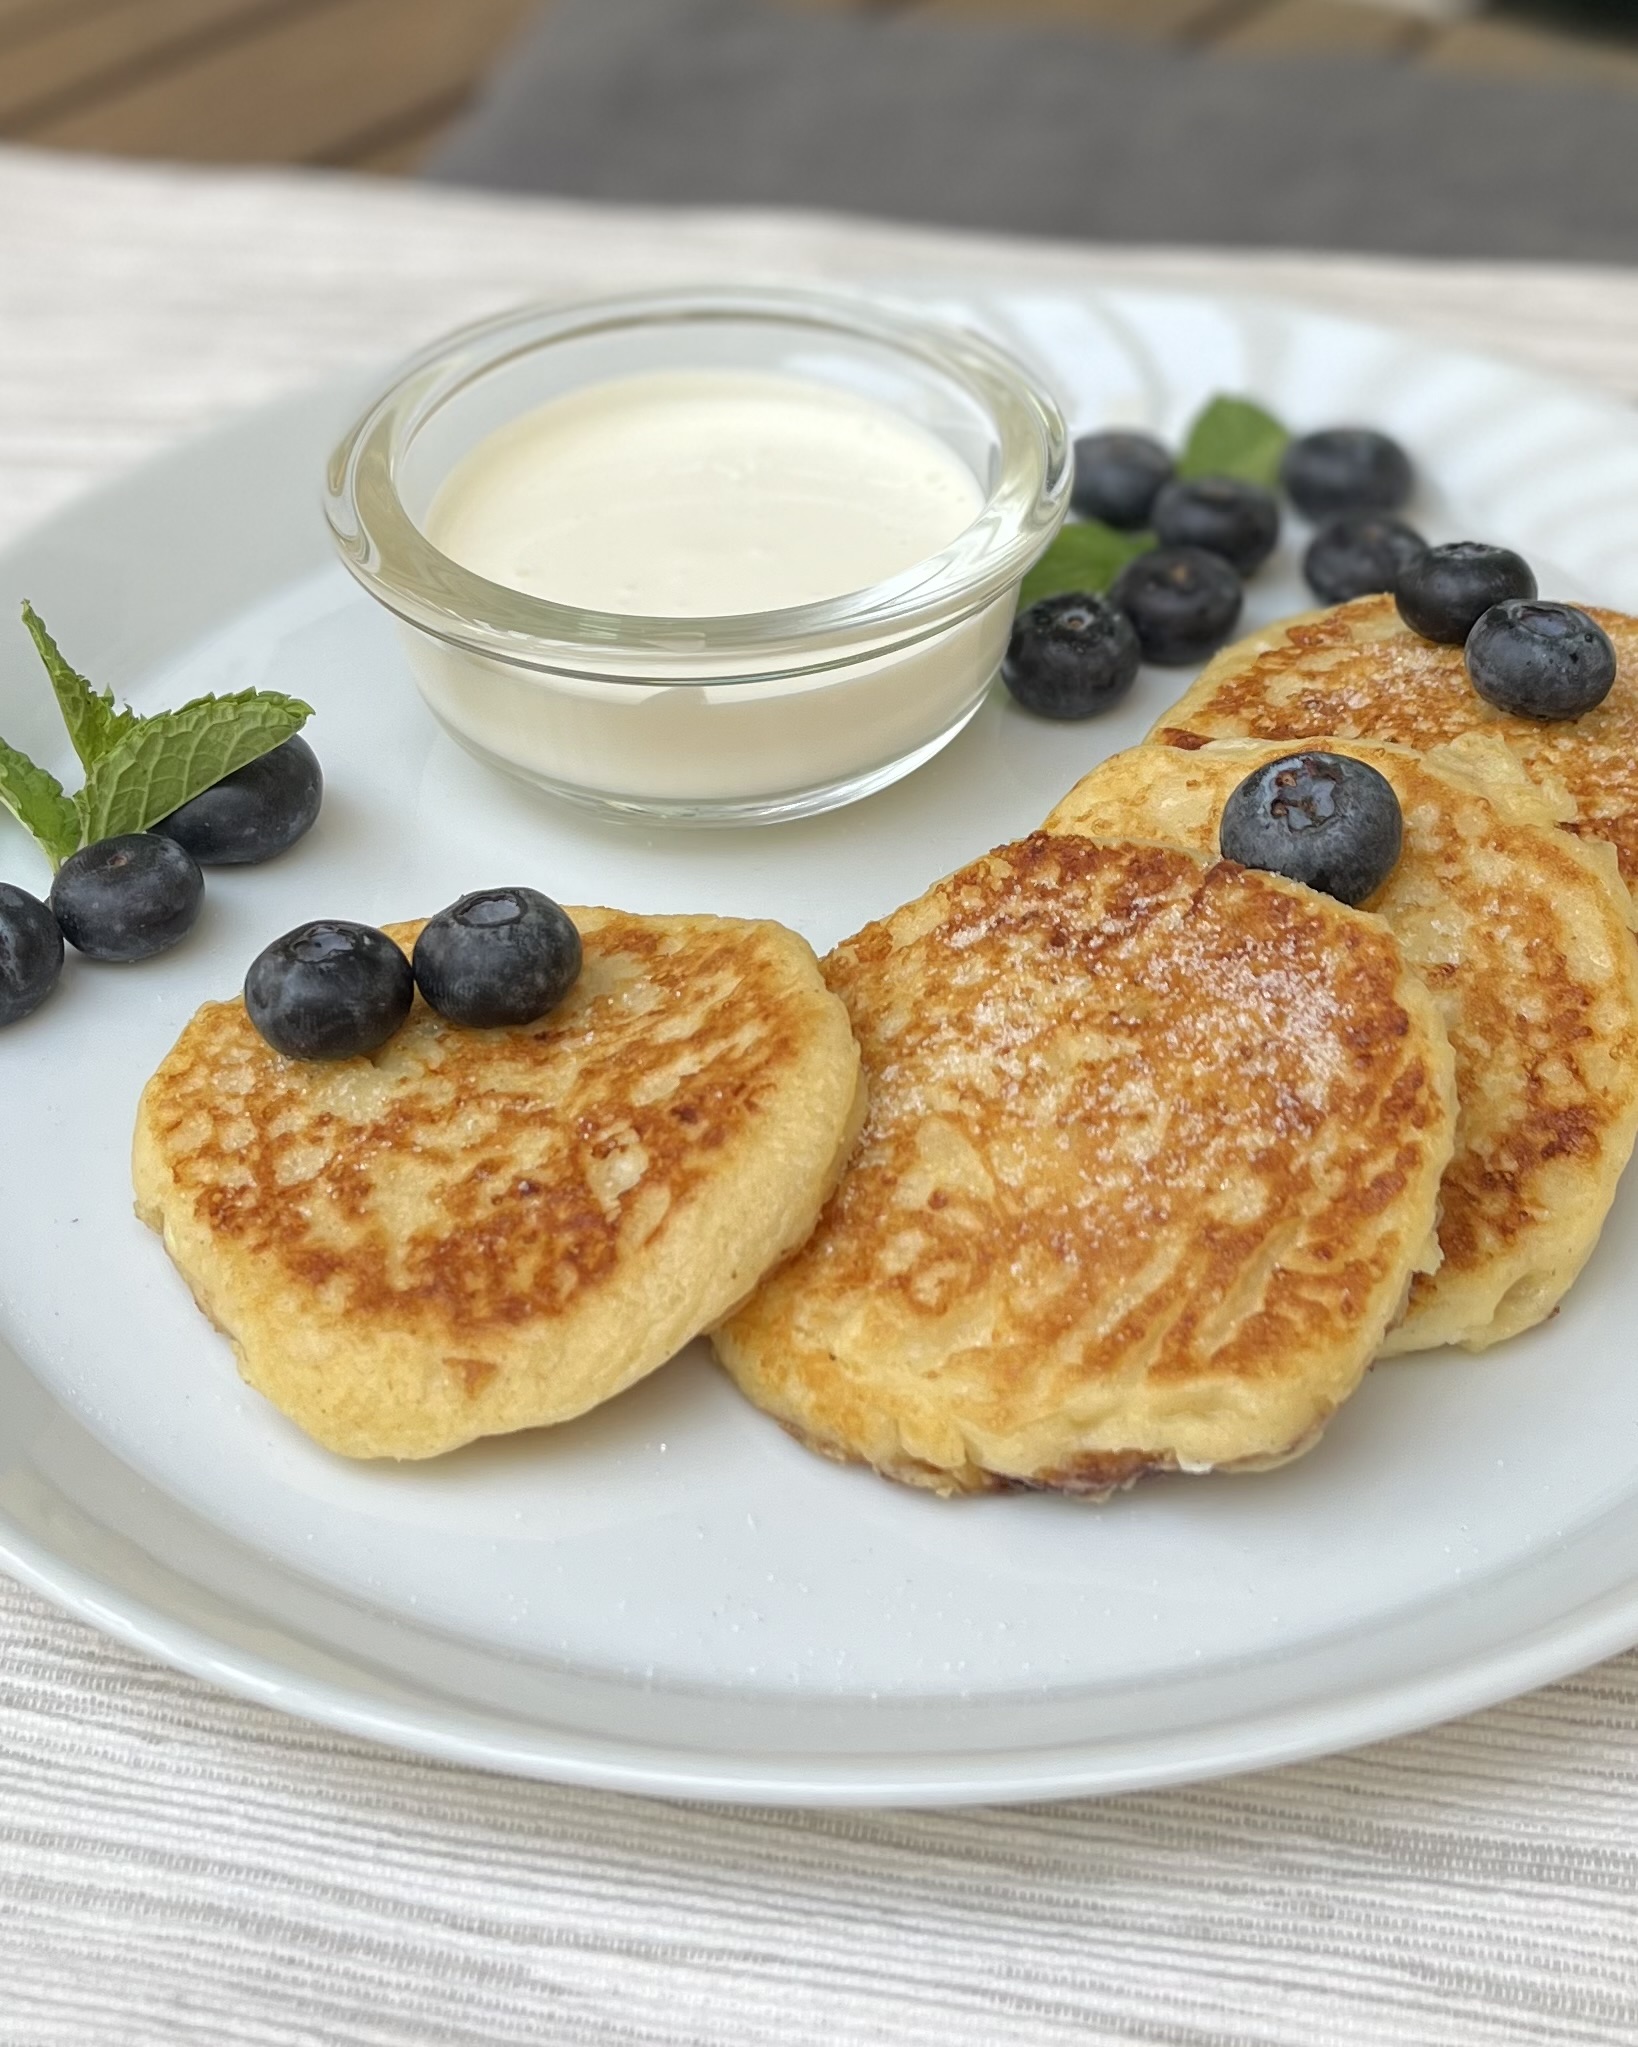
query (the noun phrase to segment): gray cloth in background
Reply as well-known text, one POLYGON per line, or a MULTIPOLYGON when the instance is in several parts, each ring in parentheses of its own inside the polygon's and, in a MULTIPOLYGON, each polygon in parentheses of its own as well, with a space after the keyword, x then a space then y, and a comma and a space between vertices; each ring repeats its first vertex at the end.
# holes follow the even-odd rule
POLYGON ((1638 259, 1638 94, 1604 87, 1455 78, 1376 58, 1251 59, 1044 26, 781 8, 767 0, 557 0, 498 72, 429 170, 434 178, 561 195, 629 201, 819 207, 978 228, 1096 239, 1623 261, 1638 259))

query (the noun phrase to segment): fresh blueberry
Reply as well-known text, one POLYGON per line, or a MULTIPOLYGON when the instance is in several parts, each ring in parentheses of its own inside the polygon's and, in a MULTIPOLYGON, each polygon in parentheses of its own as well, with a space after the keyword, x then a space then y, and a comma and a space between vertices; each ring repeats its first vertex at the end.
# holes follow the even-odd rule
POLYGON ((1364 595, 1393 591, 1401 574, 1427 552, 1427 543, 1412 527, 1391 515, 1375 513, 1344 514, 1320 528, 1304 554, 1303 574, 1315 594, 1330 604, 1345 602, 1364 595))
POLYGON ((1111 430, 1080 437, 1074 444, 1073 509, 1078 513, 1124 531, 1146 527, 1157 492, 1173 475, 1174 463, 1165 446, 1149 434, 1129 430, 1111 430))
POLYGON ((1204 548, 1223 557, 1240 576, 1250 576, 1268 560, 1279 534, 1279 509, 1273 494, 1259 485, 1228 476, 1213 476, 1190 480, 1174 480, 1160 491, 1153 506, 1152 525, 1162 546, 1204 548))
POLYGON ((1401 571, 1394 590, 1401 619, 1425 638, 1444 644, 1463 645, 1480 617, 1494 605, 1509 599, 1533 599, 1537 594, 1536 578, 1524 560, 1512 550, 1479 542, 1457 542, 1433 547, 1401 571))
POLYGON ((1575 719, 1603 702, 1616 679, 1617 659, 1611 639, 1588 614, 1567 604, 1512 598, 1494 605, 1478 619, 1466 641, 1465 658, 1469 675, 1479 695, 1498 709, 1519 716, 1544 720, 1575 719))
POLYGON ((1025 709, 1047 718, 1070 720, 1086 718, 1108 707, 1124 696, 1137 675, 1143 657, 1134 628, 1125 613, 1096 595, 1070 594, 1046 598, 1025 610, 1015 621, 1001 673, 1009 692, 1025 709))
POLYGON ((304 924, 273 942, 252 963, 243 989, 247 1011, 258 1032, 275 1050, 297 1059, 345 1059, 373 1052, 394 1035, 409 1013, 415 995, 412 966, 400 948, 380 930, 351 922, 324 920, 304 924))
POLYGON ((1145 659, 1162 666, 1184 666, 1205 658, 1228 638, 1240 616, 1244 597, 1238 576, 1221 556, 1199 547, 1158 548, 1133 560, 1116 576, 1109 599, 1131 619, 1145 659))
POLYGON ((194 858, 175 842, 148 831, 111 837, 76 851, 59 868, 50 893, 50 906, 65 938, 80 951, 95 960, 128 963, 151 957, 177 944, 195 924, 203 901, 203 876, 194 858))
POLYGON ((59 926, 48 906, 17 886, 0 882, 0 1028, 22 1020, 41 1005, 57 985, 64 961, 64 940, 59 926))
POLYGON ((1285 876, 1354 906, 1369 897, 1391 873, 1400 855, 1403 828, 1400 806, 1392 785, 1375 769, 1348 756, 1311 751, 1275 760, 1249 774, 1230 795, 1220 819, 1219 845, 1224 858, 1285 876))
POLYGON ((177 842, 203 866, 260 863, 285 851, 310 829, 320 810, 324 781, 317 755, 299 734, 228 776, 150 828, 177 842))
POLYGON ((1373 429, 1341 427, 1316 432, 1291 440, 1281 462, 1281 481, 1302 515, 1317 522, 1345 512, 1394 512, 1407 502, 1414 487, 1414 470, 1404 449, 1390 437, 1373 429))
POLYGON ((427 1003, 452 1022, 475 1029, 527 1024, 543 1016, 566 996, 578 977, 582 960, 581 940, 575 924, 555 902, 530 887, 505 887, 468 894, 426 923, 414 948, 414 976, 427 1003))

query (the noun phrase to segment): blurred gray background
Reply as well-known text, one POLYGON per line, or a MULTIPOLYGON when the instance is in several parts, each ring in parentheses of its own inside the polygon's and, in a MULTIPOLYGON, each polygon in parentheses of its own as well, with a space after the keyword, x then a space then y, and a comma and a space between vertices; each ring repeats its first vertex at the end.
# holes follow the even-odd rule
POLYGON ((1638 255, 1638 0, 1482 5, 1479 0, 64 0, 0 0, 0 137, 46 146, 209 161, 325 164, 563 195, 681 204, 794 205, 1038 234, 1171 242, 1629 261, 1638 255))

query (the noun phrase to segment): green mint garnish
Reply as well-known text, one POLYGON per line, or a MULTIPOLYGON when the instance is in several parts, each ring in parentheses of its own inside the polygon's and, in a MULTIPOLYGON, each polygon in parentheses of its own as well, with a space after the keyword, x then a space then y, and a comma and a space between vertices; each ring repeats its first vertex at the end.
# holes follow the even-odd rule
POLYGON ((40 768, 19 751, 0 741, 0 802, 37 841, 55 868, 80 846, 80 825, 76 808, 53 775, 40 768))
POLYGON ((202 697, 177 710, 144 717, 126 732, 113 748, 91 763, 77 802, 84 843, 143 830, 298 732, 311 712, 304 702, 274 693, 249 690, 230 697, 202 697))
POLYGON ((1208 402, 1189 429, 1178 464, 1178 474, 1186 479, 1220 474, 1271 487, 1277 482, 1280 462, 1290 437, 1288 430, 1266 410, 1249 399, 1221 395, 1208 402))
POLYGON ((1065 525, 1050 546, 1024 578, 1018 599, 1021 610, 1044 598, 1064 593, 1083 592, 1093 594, 1104 592, 1127 562, 1155 547, 1153 534, 1121 532, 1098 521, 1082 521, 1065 525))
POLYGON ((116 706, 112 691, 95 692, 89 682, 68 664, 30 603, 23 603, 22 617, 50 678, 69 737, 83 768, 88 770, 139 722, 130 708, 116 706))
POLYGON ((203 696, 175 710, 144 716, 116 703, 111 691, 99 692, 67 662, 31 606, 25 603, 22 616, 49 676, 68 734, 85 772, 84 785, 72 800, 54 777, 0 739, 0 802, 34 838, 55 868, 83 846, 105 838, 146 829, 298 732, 312 713, 307 703, 275 692, 248 690, 226 697, 203 696))

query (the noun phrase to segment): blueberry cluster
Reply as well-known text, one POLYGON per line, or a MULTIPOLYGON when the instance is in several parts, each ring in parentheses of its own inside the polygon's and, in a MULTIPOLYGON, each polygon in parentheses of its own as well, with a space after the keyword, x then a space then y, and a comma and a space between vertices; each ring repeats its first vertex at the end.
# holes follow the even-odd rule
POLYGON ((145 831, 122 834, 84 846, 62 861, 45 902, 10 884, 0 884, 0 1027, 19 1021, 41 1006, 59 982, 67 945, 96 962, 130 963, 151 957, 177 944, 195 926, 204 898, 203 866, 256 864, 288 849, 312 827, 322 803, 323 773, 311 747, 298 734, 235 772, 145 831))
MULTIPOLYGON (((1140 662, 1186 667, 1205 659, 1230 637, 1241 616, 1244 583, 1274 554, 1282 520, 1275 490, 1233 474, 1179 477, 1170 451, 1151 435, 1122 429, 1084 436, 1075 442, 1074 512, 1124 533, 1152 533, 1155 544, 1136 554, 1117 574, 1105 598, 1082 591, 1045 598, 1017 618, 1002 672, 1011 693, 1026 708, 1052 718, 1080 718, 1104 709, 1126 692, 1140 662)), ((1409 458, 1392 438, 1370 429, 1346 427, 1315 432, 1287 444, 1278 477, 1297 511, 1320 524, 1303 563, 1311 585, 1327 602, 1393 588, 1400 573, 1428 551, 1420 535, 1394 515, 1410 495, 1415 479, 1409 458)))
POLYGON ((1503 713, 1546 721, 1578 718, 1604 701, 1616 679, 1617 661, 1613 643, 1593 618, 1576 606, 1538 599, 1536 576, 1522 557, 1508 548, 1465 540, 1431 548, 1396 582, 1395 595, 1399 614, 1414 631, 1435 642, 1463 646, 1467 672, 1478 695, 1503 713))
POLYGON ((1471 540, 1432 546, 1394 515, 1408 497, 1415 481, 1409 460, 1390 438, 1361 428, 1312 434, 1289 444, 1281 476, 1298 510, 1321 523, 1304 556, 1304 574, 1316 594, 1330 603, 1390 591, 1405 623, 1426 639, 1463 647, 1467 672, 1479 697, 1510 715, 1549 720, 1579 717, 1602 702, 1616 679, 1614 646, 1595 620, 1574 606, 1539 600, 1535 575, 1526 561, 1512 549, 1471 540))
POLYGON ((527 887, 506 887, 470 893, 424 924, 409 958, 387 934, 368 925, 332 920, 310 922, 284 935, 260 953, 247 974, 244 991, 247 1014, 268 1045, 288 1057, 307 1060, 355 1058, 376 1051, 395 1034, 409 1014, 417 988, 429 1006, 457 1026, 480 1029, 535 1023, 563 1000, 579 977, 583 957, 579 932, 567 913, 547 896, 527 887))

